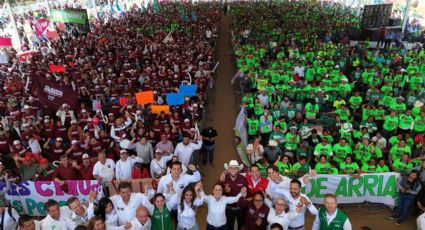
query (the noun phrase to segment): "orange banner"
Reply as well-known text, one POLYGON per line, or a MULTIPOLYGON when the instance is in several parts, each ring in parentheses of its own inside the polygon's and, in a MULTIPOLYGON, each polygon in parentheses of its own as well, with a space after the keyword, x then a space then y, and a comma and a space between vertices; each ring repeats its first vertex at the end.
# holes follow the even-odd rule
POLYGON ((162 112, 169 113, 170 109, 171 108, 167 105, 163 106, 157 105, 152 105, 151 108, 152 113, 156 114, 160 114, 162 112))

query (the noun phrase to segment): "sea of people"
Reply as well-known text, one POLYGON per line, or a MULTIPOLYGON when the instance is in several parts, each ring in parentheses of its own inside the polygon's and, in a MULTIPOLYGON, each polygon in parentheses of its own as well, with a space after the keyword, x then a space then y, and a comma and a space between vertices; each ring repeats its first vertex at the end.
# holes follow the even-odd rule
MULTIPOLYGON (((167 230, 234 229, 236 222, 238 229, 252 230, 271 229, 306 230, 305 211, 315 216, 312 229, 352 229, 349 217, 337 207, 337 198, 331 194, 324 196, 324 206, 318 209, 301 190, 316 174, 347 174, 357 178, 364 173, 398 172, 403 175, 399 185, 399 204, 390 218, 398 225, 407 221, 410 206, 417 206, 418 211, 425 211, 425 198, 422 185, 425 181, 424 140, 425 124, 424 93, 425 52, 419 45, 407 50, 402 43, 386 39, 389 45, 374 48, 370 40, 351 46, 349 39, 360 31, 359 20, 350 9, 337 4, 318 4, 306 1, 207 3, 159 3, 146 9, 134 8, 106 21, 94 19, 89 34, 82 33, 69 24, 66 30, 58 29, 59 40, 33 39, 38 50, 26 61, 21 60, 14 49, 5 49, 9 62, 1 66, 0 108, 1 120, 0 145, 1 160, 0 169, 5 184, 0 201, 1 228, 6 229, 158 229, 167 230), (214 163, 215 140, 219 133, 211 127, 200 127, 207 104, 206 95, 216 60, 214 53, 220 18, 227 14, 231 21, 237 72, 232 82, 239 84, 243 93, 242 104, 246 109, 246 124, 249 143, 246 149, 251 165, 242 165, 235 159, 226 164, 211 193, 204 191, 198 164, 214 163), (102 193, 91 192, 86 202, 72 196, 63 207, 55 200, 48 200, 44 207, 47 216, 41 221, 18 213, 4 197, 11 183, 30 181, 55 181, 67 193, 69 180, 96 180, 105 185, 112 181, 118 181, 117 194, 110 194, 106 186, 102 193), (31 77, 43 78, 78 92, 78 104, 75 108, 65 103, 58 108, 45 107, 38 99, 40 93, 31 77), (193 84, 197 86, 196 96, 185 97, 184 104, 170 107, 170 113, 153 114, 151 105, 166 105, 166 93, 177 92, 181 84, 193 84), (138 105, 134 98, 135 92, 154 91, 154 104, 138 105), (199 226, 195 211, 206 202, 208 207, 205 226, 199 226), (132 191, 132 180, 151 178, 154 183, 146 183, 142 193, 132 191), (65 65, 66 72, 50 73, 49 64, 65 65), (92 105, 101 101, 101 108, 92 105)), ((425 215, 418 217, 418 229, 425 225, 425 215)))

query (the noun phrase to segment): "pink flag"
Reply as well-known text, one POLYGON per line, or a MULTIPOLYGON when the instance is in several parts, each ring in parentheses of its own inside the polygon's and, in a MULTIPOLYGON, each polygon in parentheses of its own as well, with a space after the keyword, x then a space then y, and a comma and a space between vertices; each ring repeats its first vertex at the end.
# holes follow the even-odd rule
POLYGON ((43 34, 48 27, 50 23, 48 19, 42 18, 38 20, 35 24, 35 30, 37 35, 39 36, 43 34))

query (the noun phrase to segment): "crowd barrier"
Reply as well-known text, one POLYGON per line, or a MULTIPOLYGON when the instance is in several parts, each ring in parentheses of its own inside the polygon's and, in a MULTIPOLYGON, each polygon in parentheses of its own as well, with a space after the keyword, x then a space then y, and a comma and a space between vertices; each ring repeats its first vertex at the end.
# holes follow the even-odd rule
MULTIPOLYGON (((309 184, 302 188, 302 192, 306 194, 314 204, 323 204, 323 196, 328 193, 336 194, 339 204, 360 203, 367 202, 384 204, 390 206, 395 206, 397 195, 397 184, 401 174, 395 173, 378 173, 376 174, 364 174, 357 178, 351 177, 347 175, 318 175, 311 179, 309 184)), ((8 191, 6 197, 14 208, 21 214, 27 214, 31 216, 45 216, 46 212, 44 208, 44 203, 51 199, 56 200, 60 206, 66 205, 67 199, 73 196, 77 197, 83 202, 87 200, 91 191, 97 192, 100 198, 102 195, 103 185, 95 180, 80 180, 76 181, 67 181, 68 191, 64 192, 59 183, 51 181, 38 181, 34 182, 30 181, 17 183, 11 183, 8 191)), ((132 180, 131 183, 133 192, 144 192, 146 184, 151 184, 154 189, 157 187, 157 181, 152 178, 132 180)), ((114 182, 105 184, 109 191, 110 195, 118 194, 118 188, 119 180, 114 182)), ((6 189, 6 183, 0 182, 0 190, 6 189)))

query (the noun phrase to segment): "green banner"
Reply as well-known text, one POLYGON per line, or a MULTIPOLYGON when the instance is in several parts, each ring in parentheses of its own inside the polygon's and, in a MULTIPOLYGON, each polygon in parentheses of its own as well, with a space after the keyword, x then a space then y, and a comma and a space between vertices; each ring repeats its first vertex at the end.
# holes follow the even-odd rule
POLYGON ((51 18, 53 22, 63 22, 70 23, 83 24, 83 25, 87 23, 88 18, 87 17, 87 12, 86 10, 82 11, 66 10, 60 10, 55 9, 51 10, 51 18))

